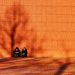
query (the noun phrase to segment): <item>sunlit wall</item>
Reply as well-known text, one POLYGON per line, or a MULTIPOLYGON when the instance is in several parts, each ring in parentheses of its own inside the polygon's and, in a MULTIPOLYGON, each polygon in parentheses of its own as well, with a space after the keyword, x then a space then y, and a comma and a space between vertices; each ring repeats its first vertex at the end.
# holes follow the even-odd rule
MULTIPOLYGON (((3 19, 4 13, 6 8, 10 7, 14 3, 18 4, 19 3, 24 6, 26 11, 28 14, 29 18, 28 25, 33 26, 35 30, 35 31, 37 34, 37 35, 39 42, 41 38, 45 38, 45 42, 43 44, 43 48, 42 52, 41 50, 36 51, 35 49, 34 54, 35 58, 36 56, 39 57, 39 56, 46 57, 64 57, 68 54, 70 57, 74 57, 75 55, 75 1, 73 0, 0 0, 0 14, 3 19)), ((5 49, 4 51, 6 51, 5 49)), ((3 52, 2 50, 1 52, 3 52)), ((24 46, 24 43, 23 44, 24 46)))

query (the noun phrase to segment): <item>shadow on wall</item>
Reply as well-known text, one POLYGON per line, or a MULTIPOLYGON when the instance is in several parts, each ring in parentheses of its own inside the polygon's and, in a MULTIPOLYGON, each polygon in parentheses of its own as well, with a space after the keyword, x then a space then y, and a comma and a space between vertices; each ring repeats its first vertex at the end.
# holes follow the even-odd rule
POLYGON ((39 45, 37 42, 38 40, 39 42, 38 37, 33 27, 29 28, 30 26, 26 23, 28 23, 29 17, 26 12, 23 8, 23 6, 19 4, 15 5, 17 4, 15 4, 11 6, 6 9, 4 17, 5 15, 5 18, 0 21, 0 30, 1 28, 0 37, 0 47, 1 49, 0 50, 4 49, 3 50, 5 51, 2 51, 6 54, 3 55, 3 53, 0 53, 0 54, 2 57, 6 57, 8 55, 9 58, 11 55, 12 50, 16 47, 23 48, 20 46, 23 46, 27 48, 28 48, 28 56, 34 56, 36 51, 38 52, 38 49, 41 53, 42 49, 42 45, 44 41, 44 39, 41 39, 39 45))

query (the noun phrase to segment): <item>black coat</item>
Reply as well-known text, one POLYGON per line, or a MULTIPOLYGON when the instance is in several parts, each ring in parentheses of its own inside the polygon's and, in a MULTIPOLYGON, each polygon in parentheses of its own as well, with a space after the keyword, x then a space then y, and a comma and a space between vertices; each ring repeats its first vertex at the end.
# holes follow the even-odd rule
POLYGON ((27 49, 25 48, 26 49, 22 49, 22 54, 21 52, 22 57, 27 57, 27 49))
POLYGON ((20 53, 21 55, 19 48, 15 48, 17 49, 13 50, 13 52, 12 56, 15 57, 20 57, 20 53))

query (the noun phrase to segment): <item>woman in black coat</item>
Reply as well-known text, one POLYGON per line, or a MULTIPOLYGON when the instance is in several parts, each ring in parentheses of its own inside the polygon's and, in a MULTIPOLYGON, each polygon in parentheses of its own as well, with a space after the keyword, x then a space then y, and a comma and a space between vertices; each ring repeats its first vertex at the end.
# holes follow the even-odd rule
POLYGON ((28 49, 24 48, 22 50, 21 56, 23 57, 27 57, 27 50, 28 49))
POLYGON ((12 56, 16 58, 16 57, 20 57, 21 55, 21 53, 18 47, 16 47, 14 51, 13 49, 12 56))

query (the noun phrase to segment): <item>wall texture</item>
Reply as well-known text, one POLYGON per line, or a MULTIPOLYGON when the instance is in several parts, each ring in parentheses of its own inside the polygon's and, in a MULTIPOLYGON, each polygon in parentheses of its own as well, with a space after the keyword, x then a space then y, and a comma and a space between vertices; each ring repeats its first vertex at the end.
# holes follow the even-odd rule
MULTIPOLYGON (((13 0, 0 0, 0 12, 1 18, 4 18, 4 13, 6 9, 15 3, 17 4, 19 3, 24 6, 25 9, 28 14, 26 15, 29 17, 28 24, 29 26, 34 28, 34 29, 37 34, 38 40, 36 45, 35 43, 35 47, 39 43, 42 38, 44 38, 44 43, 42 45, 43 50, 39 49, 34 51, 34 57, 44 56, 45 57, 55 57, 57 58, 64 57, 68 54, 70 57, 74 57, 75 55, 75 1, 73 0, 15 0, 17 1, 13 0)), ((22 44, 21 43, 20 48, 24 47, 25 45, 25 44, 23 41, 22 44)), ((1 49, 1 53, 0 54, 4 51, 5 51, 7 50, 1 49)), ((5 54, 3 54, 1 55, 5 57, 5 54)), ((8 55, 8 54, 6 51, 7 57, 8 55)))

